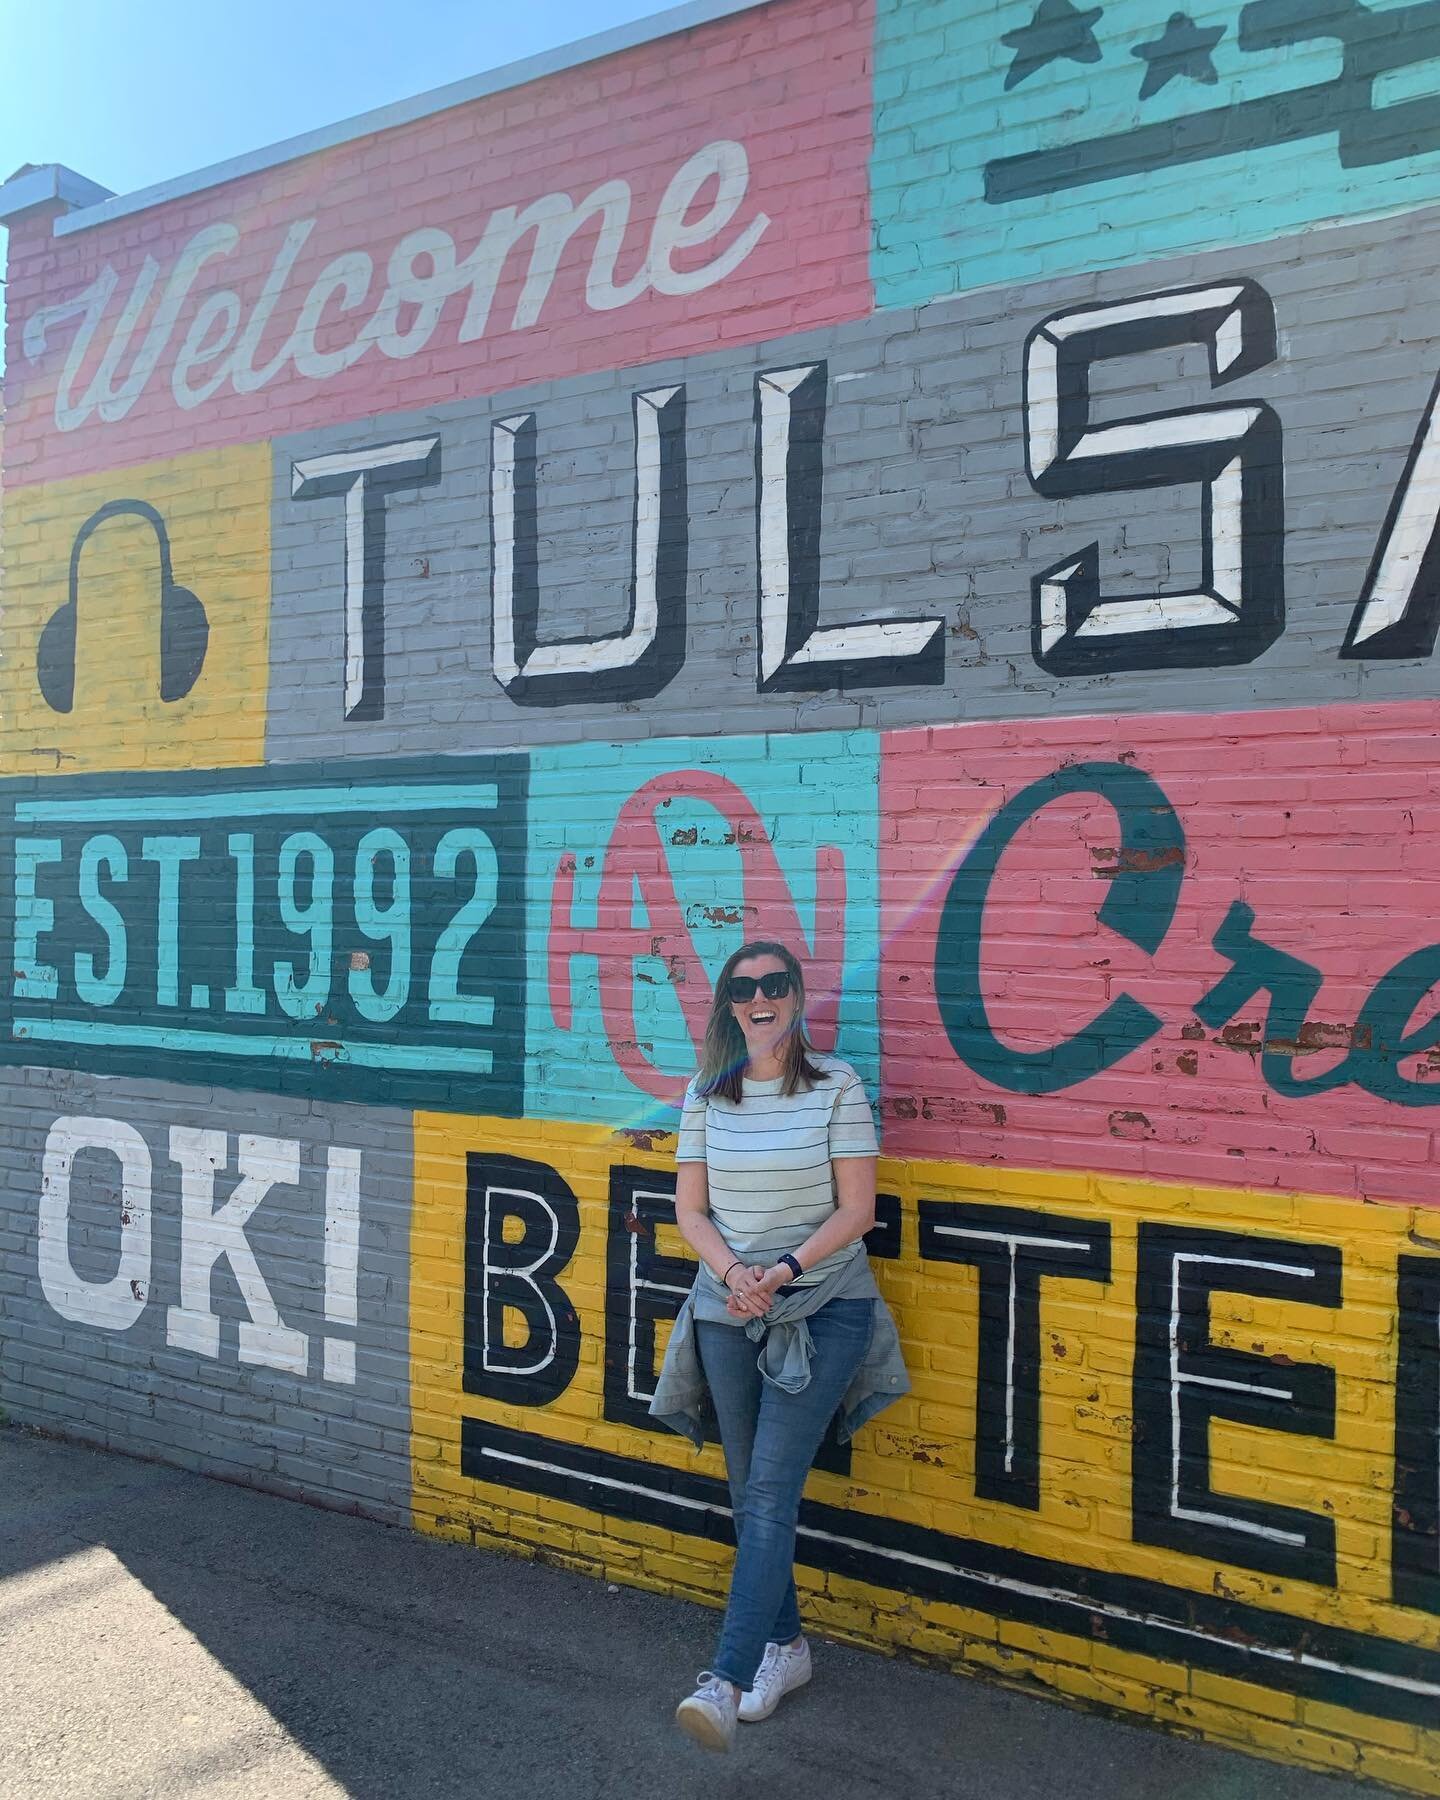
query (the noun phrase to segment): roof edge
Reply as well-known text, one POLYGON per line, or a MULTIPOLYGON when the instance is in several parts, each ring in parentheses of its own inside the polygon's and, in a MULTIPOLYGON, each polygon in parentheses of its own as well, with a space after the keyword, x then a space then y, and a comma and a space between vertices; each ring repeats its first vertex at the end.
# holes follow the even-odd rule
POLYGON ((91 210, 113 198, 113 191, 57 162, 27 168, 0 185, 0 223, 6 223, 12 218, 36 206, 58 201, 68 207, 91 210))
MULTIPOLYGON (((60 171, 89 191, 73 202, 76 209, 54 220, 53 234, 63 238, 178 198, 379 132, 414 122, 440 112, 680 32, 769 4, 772 0, 685 0, 685 3, 535 55, 220 162, 125 195, 114 195, 68 170, 60 171)), ((17 182, 0 185, 1 205, 17 182)))

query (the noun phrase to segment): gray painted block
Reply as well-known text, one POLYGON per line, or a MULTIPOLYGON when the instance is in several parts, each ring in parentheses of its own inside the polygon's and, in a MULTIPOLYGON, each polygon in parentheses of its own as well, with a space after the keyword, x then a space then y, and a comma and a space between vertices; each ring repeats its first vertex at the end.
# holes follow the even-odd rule
POLYGON ((107 1446, 251 1476, 291 1490, 354 1499, 391 1520, 409 1520, 408 1275, 412 1126, 404 1112, 24 1067, 0 1073, 0 1224, 10 1291, 0 1317, 0 1403, 13 1419, 102 1437, 107 1446), (211 1132, 221 1157, 209 1203, 202 1182, 182 1220, 182 1163, 194 1169, 185 1131, 211 1132), (245 1204, 240 1166, 283 1169, 293 1154, 298 1179, 277 1179, 260 1194, 240 1236, 222 1237, 245 1204), (355 1421, 357 1406, 380 1405, 388 1432, 355 1421), (181 1267, 187 1255, 201 1274, 185 1295, 181 1267), (230 1243, 204 1277, 208 1244, 230 1243), (351 1205, 343 1169, 356 1170, 351 1205), (365 1483, 352 1478, 358 1455, 365 1483))
POLYGON ((1440 302, 1430 273, 1440 255, 1440 211, 1271 243, 878 313, 855 324, 694 358, 531 387, 511 394, 277 441, 273 519, 274 594, 268 757, 277 761, 343 753, 443 752, 680 734, 807 730, 1081 713, 1233 709, 1428 695, 1435 684, 1428 656, 1341 658, 1363 582, 1435 379, 1440 302), (1275 570, 1258 583, 1279 632, 1228 651, 1199 636, 1180 657, 1157 650, 1134 665, 1057 672, 1035 660, 1033 582, 1044 571, 1096 543, 1101 594, 1133 597, 1183 590, 1203 576, 1200 478, 1148 487, 1164 459, 1152 449, 1096 492, 1038 493, 1026 469, 1025 349, 1032 332, 1056 312, 1242 281, 1260 314, 1273 307, 1275 354, 1251 353, 1249 371, 1216 385, 1203 341, 1120 345, 1090 365, 1090 423, 1100 425, 1193 407, 1270 407, 1283 434, 1284 508, 1250 545, 1275 570), (684 388, 684 661, 654 692, 625 698, 625 671, 597 676, 586 698, 510 697, 492 672, 492 439, 499 421, 534 416, 539 642, 622 634, 630 619, 638 396, 684 388), (825 363, 818 627, 918 616, 942 621, 944 681, 930 686, 904 665, 810 672, 814 687, 787 691, 787 675, 758 692, 757 376, 825 363), (383 565, 384 658, 382 715, 345 717, 344 497, 291 498, 293 463, 359 446, 438 437, 434 480, 387 491, 370 571, 373 600, 383 565))

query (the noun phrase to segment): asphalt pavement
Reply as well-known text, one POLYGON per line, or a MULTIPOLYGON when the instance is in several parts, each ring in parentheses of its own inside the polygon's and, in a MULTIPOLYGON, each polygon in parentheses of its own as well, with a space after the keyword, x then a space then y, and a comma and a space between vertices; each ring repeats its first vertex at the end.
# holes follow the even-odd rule
POLYGON ((0 1427, 0 1794, 7 1800, 239 1800, 515 1795, 526 1800, 811 1800, 1341 1800, 1376 1790, 1272 1764, 872 1653, 816 1641, 816 1679, 720 1759, 677 1735, 670 1714, 711 1647, 716 1615, 698 1607, 258 1494, 184 1473, 0 1427))

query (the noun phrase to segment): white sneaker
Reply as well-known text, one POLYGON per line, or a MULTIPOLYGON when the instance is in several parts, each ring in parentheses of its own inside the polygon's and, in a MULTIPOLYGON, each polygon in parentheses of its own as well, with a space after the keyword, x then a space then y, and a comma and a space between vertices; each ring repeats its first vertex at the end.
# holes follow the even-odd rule
POLYGON ((704 1670, 699 1675, 697 1690, 677 1706, 675 1717, 679 1727, 704 1748, 719 1751, 730 1751, 735 1735, 739 1695, 733 1684, 704 1670))
POLYGON ((737 1717, 743 1722, 758 1722, 771 1716, 783 1696, 809 1682, 813 1671, 808 1641, 802 1637, 797 1644, 790 1646, 769 1643, 751 1689, 742 1695, 737 1717))

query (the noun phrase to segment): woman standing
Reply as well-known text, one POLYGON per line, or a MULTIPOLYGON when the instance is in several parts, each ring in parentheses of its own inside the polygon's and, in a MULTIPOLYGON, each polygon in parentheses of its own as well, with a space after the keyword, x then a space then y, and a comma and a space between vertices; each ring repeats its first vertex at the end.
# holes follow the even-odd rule
POLYGON ((676 1224, 701 1261, 696 1280, 675 1324, 650 1412, 701 1444, 702 1406, 708 1389, 723 1443, 737 1542, 732 1584, 714 1664, 675 1714, 682 1729, 708 1748, 730 1749, 738 1720, 760 1721, 812 1674, 792 1573, 798 1512, 805 1479, 837 1408, 842 1440, 908 1388, 894 1323, 876 1286, 861 1238, 874 1225, 877 1142, 863 1084, 848 1063, 814 1052, 805 1035, 803 974, 793 953, 780 943, 754 941, 730 956, 717 984, 698 1073, 686 1094, 677 1155, 676 1224))

